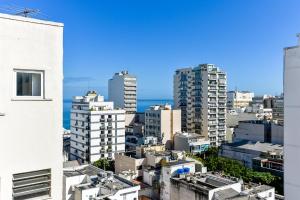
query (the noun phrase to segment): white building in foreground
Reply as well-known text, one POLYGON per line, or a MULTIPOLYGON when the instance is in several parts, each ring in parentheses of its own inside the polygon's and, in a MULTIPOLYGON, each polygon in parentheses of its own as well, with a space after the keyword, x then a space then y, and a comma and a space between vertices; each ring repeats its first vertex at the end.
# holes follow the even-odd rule
POLYGON ((300 161, 299 157, 300 153, 300 147, 299 143, 300 139, 299 130, 300 108, 300 90, 299 86, 300 82, 300 34, 298 34, 299 42, 296 46, 284 48, 284 156, 285 160, 284 169, 284 188, 285 198, 289 200, 295 200, 299 199, 300 193, 300 186, 299 182, 300 176, 299 171, 300 165, 300 161))
POLYGON ((98 161, 101 158, 105 158, 114 159, 114 153, 121 153, 125 152, 125 110, 119 109, 114 109, 114 105, 113 102, 105 102, 103 96, 98 95, 93 91, 89 91, 86 96, 76 96, 73 98, 71 114, 71 137, 70 160, 79 160, 81 163, 98 161))
POLYGON ((4 14, 0 14, 0 130, 0 134, 2 138, 0 141, 0 155, 1 159, 0 172, 0 200, 47 199, 51 199, 56 200, 61 199, 62 189, 62 163, 63 159, 62 152, 62 97, 63 75, 63 24, 23 17, 4 14))
POLYGON ((123 72, 115 73, 115 74, 112 79, 109 79, 108 84, 108 97, 109 101, 113 101, 116 107, 122 108, 126 110, 126 113, 135 113, 137 110, 137 81, 135 76, 131 75, 126 71, 121 71, 123 72))
POLYGON ((104 199, 119 200, 138 200, 138 191, 140 190, 140 186, 133 183, 119 176, 115 175, 111 172, 102 170, 92 165, 79 165, 81 166, 68 167, 64 168, 63 177, 64 186, 63 187, 63 200, 100 200, 104 199))

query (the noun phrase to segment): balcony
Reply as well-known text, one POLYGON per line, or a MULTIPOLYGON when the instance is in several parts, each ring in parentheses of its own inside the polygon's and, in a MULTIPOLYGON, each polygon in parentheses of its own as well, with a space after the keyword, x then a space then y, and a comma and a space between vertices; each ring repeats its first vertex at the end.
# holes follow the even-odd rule
POLYGON ((107 125, 107 129, 110 130, 113 128, 110 124, 108 127, 107 125))
POLYGON ((107 122, 112 122, 112 118, 107 118, 107 122))
POLYGON ((106 119, 102 118, 101 117, 100 122, 105 122, 105 120, 106 119))

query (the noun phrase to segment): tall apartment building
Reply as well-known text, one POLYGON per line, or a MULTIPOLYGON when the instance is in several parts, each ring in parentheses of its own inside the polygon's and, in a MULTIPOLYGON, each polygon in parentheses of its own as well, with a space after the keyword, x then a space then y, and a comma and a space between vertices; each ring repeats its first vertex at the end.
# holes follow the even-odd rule
POLYGON ((283 95, 279 96, 275 96, 273 99, 272 116, 273 119, 277 124, 282 125, 284 124, 284 99, 283 95))
POLYGON ((89 91, 85 96, 75 96, 72 101, 71 120, 71 137, 70 160, 79 160, 81 163, 92 162, 96 161, 102 158, 114 159, 114 154, 126 151, 125 150, 125 111, 121 109, 114 109, 114 102, 105 102, 103 96, 97 95, 97 93, 93 91, 89 91))
POLYGON ((173 137, 176 132, 181 132, 181 110, 179 109, 172 109, 170 105, 158 105, 156 106, 152 106, 148 109, 145 112, 145 136, 153 136, 157 137, 159 141, 160 141, 164 144, 166 144, 166 147, 170 149, 172 146, 173 137))
POLYGON ((62 191, 62 164, 63 160, 62 151, 62 97, 63 75, 63 24, 41 20, 12 15, 0 14, 0 89, 0 134, 2 138, 0 141, 0 155, 1 159, 0 172, 0 200, 41 199, 61 199, 62 191))
POLYGON ((300 176, 299 172, 300 164, 299 156, 300 152, 300 147, 299 143, 300 139, 299 130, 300 108, 300 90, 299 86, 300 82, 300 34, 298 34, 299 41, 297 45, 292 47, 288 47, 284 49, 284 160, 284 187, 285 199, 294 200, 299 199, 300 193, 300 186, 299 182, 300 176))
POLYGON ((227 107, 231 109, 235 109, 244 108, 248 107, 252 101, 253 96, 254 98, 254 94, 253 92, 243 91, 228 91, 227 94, 227 107))
POLYGON ((123 72, 115 73, 115 74, 112 79, 111 78, 108 82, 108 97, 109 101, 113 101, 115 105, 115 107, 122 108, 126 110, 126 113, 135 113, 137 110, 137 81, 135 76, 131 75, 126 71, 121 71, 123 72))
POLYGON ((197 67, 180 69, 176 70, 174 77, 174 100, 175 108, 181 109, 182 113, 182 130, 188 132, 192 132, 203 135, 210 140, 211 145, 216 146, 220 145, 225 140, 226 132, 226 104, 227 98, 226 91, 227 87, 226 74, 213 64, 202 64, 197 67))

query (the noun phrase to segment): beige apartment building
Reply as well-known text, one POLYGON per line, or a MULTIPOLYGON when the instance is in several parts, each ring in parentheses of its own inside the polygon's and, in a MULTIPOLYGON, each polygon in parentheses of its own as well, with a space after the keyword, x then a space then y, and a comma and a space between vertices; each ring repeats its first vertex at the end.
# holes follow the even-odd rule
POLYGON ((179 109, 173 109, 172 110, 171 105, 155 105, 157 106, 152 106, 148 109, 145 112, 145 136, 153 136, 157 137, 159 142, 162 142, 163 145, 164 143, 169 150, 172 146, 172 143, 174 134, 181 131, 181 110, 179 109))

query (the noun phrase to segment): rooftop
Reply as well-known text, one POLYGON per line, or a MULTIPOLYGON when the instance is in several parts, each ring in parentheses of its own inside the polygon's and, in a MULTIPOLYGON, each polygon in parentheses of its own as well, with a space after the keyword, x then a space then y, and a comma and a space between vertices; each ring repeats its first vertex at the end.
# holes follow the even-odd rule
POLYGON ((6 14, 0 13, 0 19, 6 19, 15 21, 19 21, 31 23, 44 25, 48 25, 53 26, 62 27, 64 26, 63 23, 54 22, 50 21, 42 20, 29 17, 25 17, 16 15, 6 14))
POLYGON ((238 142, 226 144, 225 146, 229 146, 234 147, 241 149, 257 151, 264 152, 273 152, 282 153, 283 151, 283 145, 268 143, 259 142, 255 142, 243 140, 238 142))
POLYGON ((206 173, 197 173, 191 176, 187 176, 183 178, 171 178, 171 181, 174 183, 180 183, 189 185, 196 190, 203 190, 207 192, 210 190, 221 187, 233 184, 238 183, 238 179, 233 177, 225 177, 218 174, 206 173))

